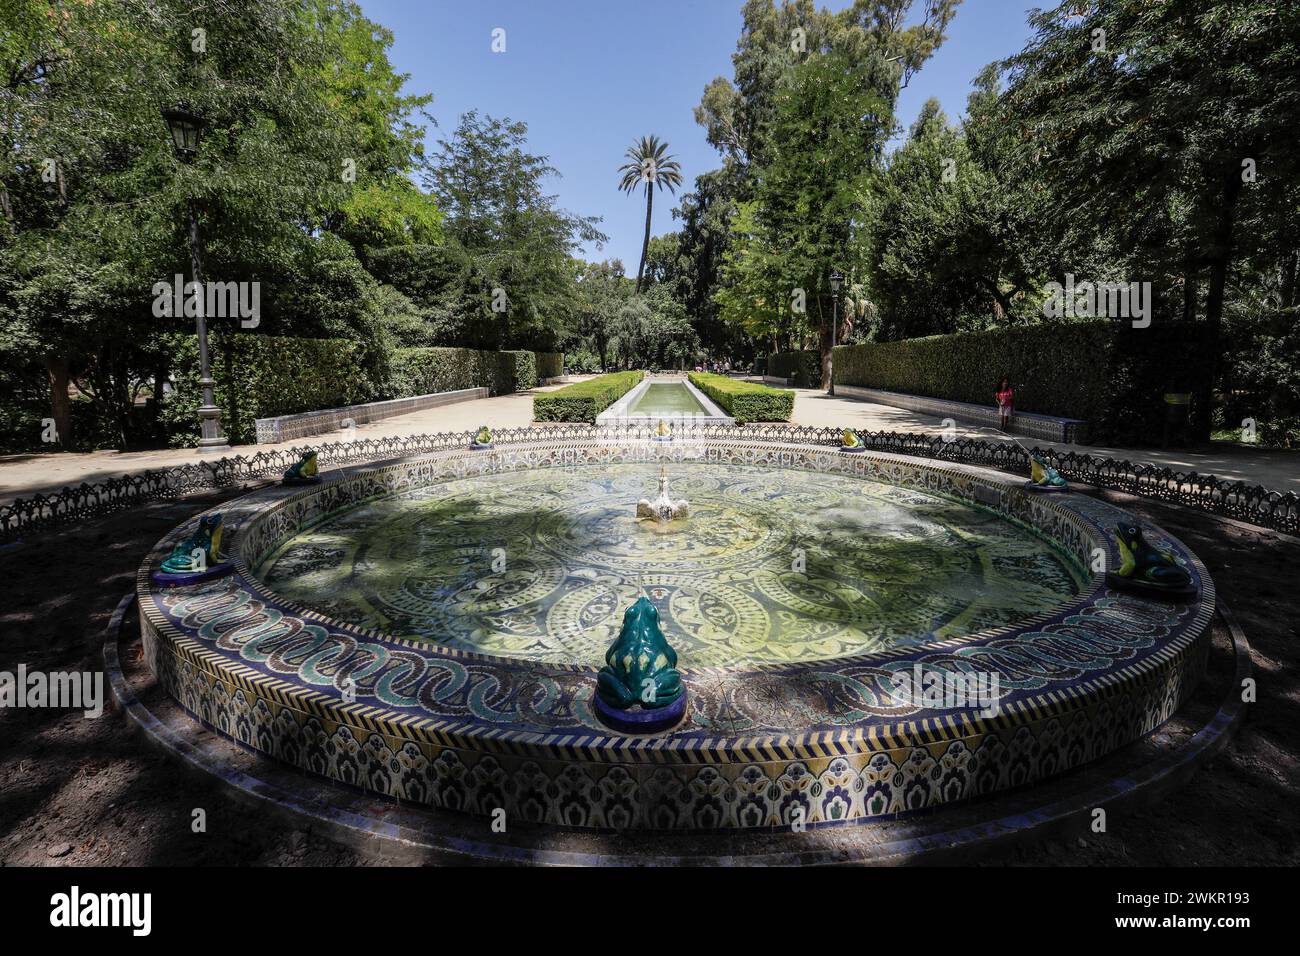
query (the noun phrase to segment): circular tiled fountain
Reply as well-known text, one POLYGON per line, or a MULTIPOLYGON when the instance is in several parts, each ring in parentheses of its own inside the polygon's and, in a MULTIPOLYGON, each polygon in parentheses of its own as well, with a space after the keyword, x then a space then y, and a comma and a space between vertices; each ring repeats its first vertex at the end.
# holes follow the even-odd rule
POLYGON ((349 469, 308 490, 269 487, 223 506, 233 573, 179 588, 154 584, 151 573, 192 522, 169 534, 140 570, 138 593, 147 659, 162 684, 191 714, 236 741, 312 773, 418 804, 578 827, 704 829, 868 821, 1029 784, 1096 758, 1158 727, 1193 689, 1203 667, 1215 590, 1198 559, 1159 528, 1146 528, 1148 539, 1174 553, 1199 588, 1192 601, 1164 602, 1107 590, 1103 572, 1119 560, 1108 530, 1128 515, 1082 494, 1036 496, 1010 475, 948 463, 811 446, 746 441, 738 436, 668 444, 611 438, 502 446, 349 469), (655 736, 613 734, 592 714, 594 676, 625 607, 643 593, 655 603, 689 689, 691 703, 680 726, 655 736), (652 491, 661 466, 691 505, 689 520, 670 531, 635 522, 635 501, 652 491))

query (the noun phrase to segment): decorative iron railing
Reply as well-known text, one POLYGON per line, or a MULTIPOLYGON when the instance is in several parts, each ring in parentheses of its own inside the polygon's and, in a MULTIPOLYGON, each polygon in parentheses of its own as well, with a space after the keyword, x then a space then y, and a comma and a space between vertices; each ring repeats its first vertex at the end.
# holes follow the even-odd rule
MULTIPOLYGON (((102 517, 137 506, 277 476, 301 457, 303 447, 228 457, 73 486, 0 504, 0 543, 20 539, 24 535, 102 517)), ((1069 480, 1190 507, 1290 534, 1300 531, 1300 496, 1246 483, 1148 464, 1034 447, 1069 480)), ((923 434, 882 431, 858 434, 870 450, 986 466, 1017 474, 1029 473, 1025 451, 1015 442, 967 438, 948 440, 923 434)), ((468 447, 473 431, 361 439, 314 444, 322 467, 388 459, 468 447)), ((763 424, 690 424, 674 426, 678 441, 721 439, 791 444, 839 446, 843 431, 833 427, 763 424)), ((651 426, 561 424, 497 429, 493 440, 499 444, 558 443, 575 440, 650 440, 655 430, 651 426)))

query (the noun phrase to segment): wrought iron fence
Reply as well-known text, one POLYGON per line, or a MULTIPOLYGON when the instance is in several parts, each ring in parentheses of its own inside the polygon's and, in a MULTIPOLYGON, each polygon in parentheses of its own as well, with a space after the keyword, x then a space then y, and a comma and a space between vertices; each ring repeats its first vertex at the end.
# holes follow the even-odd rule
MULTIPOLYGON (((0 542, 15 541, 29 534, 102 517, 148 503, 231 487, 240 483, 276 477, 299 459, 306 446, 223 458, 73 486, 0 504, 0 542)), ((1283 532, 1300 532, 1300 498, 1297 494, 1150 464, 1037 447, 1031 450, 1046 457, 1069 480, 1181 505, 1283 532)), ((858 434, 870 450, 985 466, 1017 474, 1028 474, 1027 456, 1017 443, 968 438, 949 440, 922 434, 883 431, 858 434)), ((381 437, 315 444, 321 466, 371 462, 468 447, 473 431, 400 437, 381 437)), ((789 444, 839 446, 842 434, 839 428, 778 424, 684 424, 674 429, 678 441, 724 439, 789 444)), ((498 429, 493 440, 501 444, 552 443, 580 440, 650 440, 655 432, 651 426, 561 424, 498 429)))

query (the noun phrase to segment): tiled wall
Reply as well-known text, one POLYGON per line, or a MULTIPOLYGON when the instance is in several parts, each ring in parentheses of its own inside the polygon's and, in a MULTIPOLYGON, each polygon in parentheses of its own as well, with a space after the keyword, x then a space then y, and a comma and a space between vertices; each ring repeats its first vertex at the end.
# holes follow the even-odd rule
POLYGON ((356 424, 364 424, 439 406, 489 397, 489 388, 473 388, 336 408, 256 420, 257 444, 268 444, 321 434, 340 429, 345 421, 350 419, 356 424))

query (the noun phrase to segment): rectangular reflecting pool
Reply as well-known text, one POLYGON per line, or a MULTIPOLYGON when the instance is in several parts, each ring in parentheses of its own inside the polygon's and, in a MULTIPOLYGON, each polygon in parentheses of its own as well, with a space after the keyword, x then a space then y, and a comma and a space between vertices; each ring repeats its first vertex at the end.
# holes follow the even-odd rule
POLYGON ((704 407, 683 383, 656 383, 649 385, 631 407, 630 414, 634 416, 649 415, 665 417, 674 416, 702 416, 708 414, 704 407))
POLYGON ((701 422, 728 423, 733 420, 720 407, 685 379, 653 380, 647 378, 597 417, 597 423, 622 422, 636 424, 653 424, 662 419, 688 419, 701 422))

